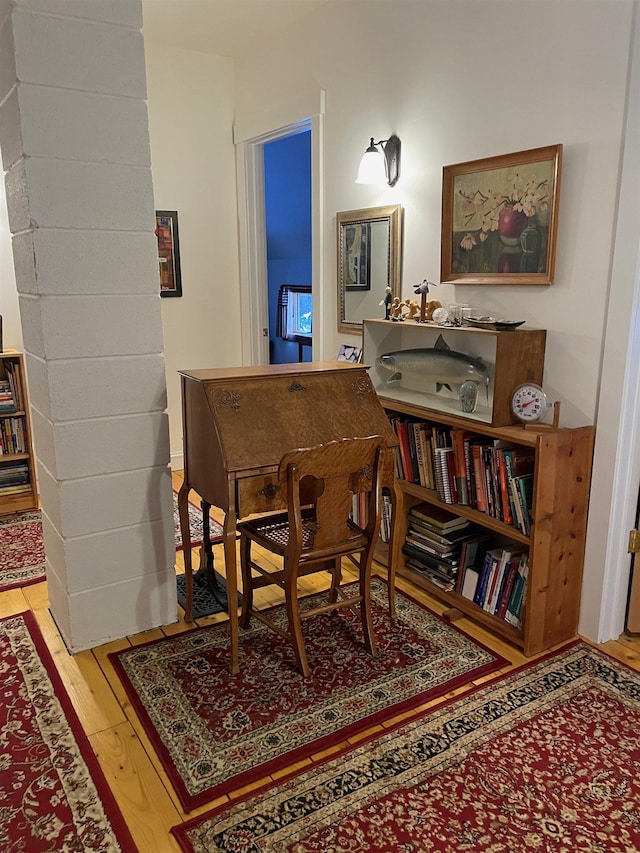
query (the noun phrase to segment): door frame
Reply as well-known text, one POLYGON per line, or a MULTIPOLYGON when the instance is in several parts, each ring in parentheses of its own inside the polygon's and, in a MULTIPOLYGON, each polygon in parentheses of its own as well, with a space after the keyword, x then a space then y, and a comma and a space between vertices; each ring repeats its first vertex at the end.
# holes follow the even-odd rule
POLYGON ((236 162, 238 181, 238 199, 242 357, 244 365, 269 365, 269 339, 263 330, 268 330, 268 308, 266 230, 264 188, 264 165, 263 148, 266 143, 309 130, 311 135, 311 238, 313 329, 312 360, 322 360, 324 351, 323 332, 325 323, 321 296, 323 231, 321 166, 322 160, 322 112, 246 139, 236 142, 236 162))

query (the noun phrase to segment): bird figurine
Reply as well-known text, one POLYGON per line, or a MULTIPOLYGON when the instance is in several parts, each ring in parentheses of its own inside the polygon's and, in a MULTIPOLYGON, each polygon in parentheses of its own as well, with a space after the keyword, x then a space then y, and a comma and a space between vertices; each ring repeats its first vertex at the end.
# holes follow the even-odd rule
POLYGON ((426 322, 427 320, 426 314, 427 308, 427 300, 430 286, 435 288, 436 284, 425 279, 421 283, 414 285, 414 292, 421 295, 420 317, 416 320, 419 322, 426 322))

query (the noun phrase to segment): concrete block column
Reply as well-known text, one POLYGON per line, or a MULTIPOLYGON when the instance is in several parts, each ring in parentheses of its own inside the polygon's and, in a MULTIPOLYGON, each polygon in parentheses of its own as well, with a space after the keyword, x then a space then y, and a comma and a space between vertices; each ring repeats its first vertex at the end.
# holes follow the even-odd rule
POLYGON ((114 2, 105 0, 0 0, 0 140, 30 394, 47 557, 47 579, 52 612, 70 650, 75 652, 120 637, 176 621, 175 559, 165 376, 147 110, 141 1, 114 2))

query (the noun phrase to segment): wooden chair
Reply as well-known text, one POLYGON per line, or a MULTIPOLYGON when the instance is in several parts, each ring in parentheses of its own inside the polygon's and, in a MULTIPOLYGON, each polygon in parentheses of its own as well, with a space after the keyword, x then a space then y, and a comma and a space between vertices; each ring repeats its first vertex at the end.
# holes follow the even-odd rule
POLYGON ((240 623, 246 629, 252 615, 292 643, 298 668, 306 679, 310 673, 300 623, 301 619, 343 607, 359 605, 366 649, 374 657, 377 653, 371 615, 370 590, 373 554, 380 527, 382 463, 385 441, 380 435, 364 438, 348 438, 307 449, 300 449, 285 454, 280 462, 278 476, 287 491, 287 511, 241 522, 238 527, 241 537, 240 549, 243 587, 243 602, 240 623), (330 571, 332 578, 327 604, 300 613, 297 587, 298 577, 325 570, 330 571), (286 631, 253 607, 253 590, 273 583, 284 590, 288 622, 286 631), (344 596, 341 587, 341 558, 349 555, 359 569, 359 593, 351 597, 344 596), (283 558, 282 569, 259 565, 251 555, 252 542, 283 558), (367 519, 363 527, 350 519, 354 494, 366 493, 367 519))

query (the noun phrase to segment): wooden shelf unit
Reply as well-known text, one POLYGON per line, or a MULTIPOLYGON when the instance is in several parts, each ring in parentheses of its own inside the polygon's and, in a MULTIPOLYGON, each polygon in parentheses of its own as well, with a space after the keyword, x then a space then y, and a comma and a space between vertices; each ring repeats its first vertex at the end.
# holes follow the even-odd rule
MULTIPOLYGON (((377 390, 387 415, 399 414, 437 425, 462 428, 490 441, 497 439, 517 446, 534 448, 535 454, 530 536, 515 527, 467 505, 443 503, 435 491, 401 479, 397 480, 390 558, 397 574, 410 580, 450 607, 448 614, 452 618, 465 614, 514 645, 530 656, 575 636, 578 624, 594 436, 594 427, 562 428, 548 426, 495 425, 453 412, 437 410, 433 394, 424 394, 425 405, 420 405, 420 394, 407 394, 391 385, 377 390), (484 610, 454 590, 449 592, 434 584, 423 574, 407 565, 402 551, 408 528, 408 512, 421 501, 439 506, 468 519, 500 540, 516 541, 529 549, 529 569, 521 629, 484 610)), ((412 346, 419 346, 419 333, 387 332, 384 321, 365 321, 364 344, 364 364, 372 365, 399 333, 412 346)), ((500 344, 500 336, 517 336, 515 331, 486 333, 482 330, 467 329, 473 334, 493 334, 496 339, 494 377, 509 376, 508 384, 513 387, 530 377, 519 375, 512 362, 503 367, 502 357, 518 348, 517 339, 508 337, 506 344, 500 344)), ((507 386, 503 385, 491 419, 504 420, 503 409, 507 386)))
POLYGON ((36 481, 35 458, 33 452, 31 425, 23 354, 14 350, 6 350, 0 353, 0 379, 7 379, 11 369, 16 381, 19 399, 17 412, 0 412, 0 427, 3 427, 13 419, 17 419, 24 435, 25 452, 0 454, 0 469, 7 468, 15 463, 23 461, 27 462, 29 490, 18 493, 4 493, 0 484, 0 516, 15 513, 32 511, 38 508, 38 497, 36 481))
POLYGON ((481 329, 465 326, 439 326, 433 323, 421 324, 411 321, 363 320, 363 363, 369 366, 371 378, 376 391, 383 401, 388 397, 397 398, 446 415, 455 415, 460 412, 460 403, 457 389, 442 387, 437 392, 435 385, 428 386, 409 373, 399 381, 390 381, 390 371, 382 369, 376 362, 377 358, 386 353, 414 349, 433 349, 440 337, 451 350, 481 359, 486 365, 489 376, 489 389, 480 388, 475 412, 464 417, 483 425, 496 426, 512 424, 514 420, 511 411, 511 395, 516 386, 524 382, 542 383, 546 340, 546 331, 538 329, 519 329, 508 331, 481 329))
MULTIPOLYGON (((593 427, 551 430, 540 429, 472 427, 468 428, 490 439, 505 439, 517 445, 535 447, 535 458, 531 535, 526 536, 514 527, 466 505, 442 503, 437 492, 402 480, 397 481, 396 515, 394 522, 392 559, 395 563, 397 574, 407 578, 456 610, 469 616, 522 649, 525 655, 530 656, 575 636, 578 624, 594 434, 593 427), (434 504, 469 519, 480 527, 529 546, 529 571, 522 628, 518 629, 501 619, 488 613, 455 591, 447 592, 433 584, 419 572, 406 565, 402 549, 407 532, 409 509, 420 502, 434 504)), ((384 404, 389 410, 422 416, 427 420, 453 426, 458 425, 453 418, 435 418, 431 415, 384 404)))

